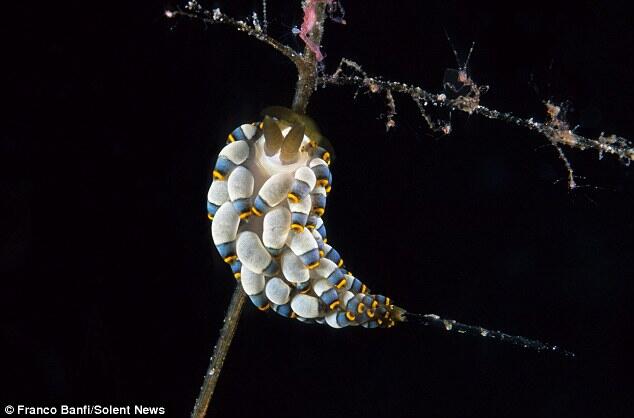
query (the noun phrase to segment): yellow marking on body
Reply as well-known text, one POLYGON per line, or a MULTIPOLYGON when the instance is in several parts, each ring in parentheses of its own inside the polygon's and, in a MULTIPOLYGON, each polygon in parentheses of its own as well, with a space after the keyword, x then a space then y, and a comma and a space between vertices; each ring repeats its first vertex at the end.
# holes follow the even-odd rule
POLYGON ((236 280, 240 280, 241 276, 241 274, 242 273, 238 272, 234 274, 234 276, 236 280))
POLYGON ((333 310, 338 306, 340 305, 340 301, 338 300, 335 301, 329 305, 329 307, 332 311, 333 310))
POLYGON ((228 136, 228 142, 235 142, 235 140, 234 136, 230 133, 228 136))
POLYGON ((244 220, 245 219, 252 215, 251 209, 250 211, 244 212, 239 215, 240 219, 244 220))
MULTIPOLYGON (((340 259, 338 263, 338 267, 342 267, 343 265, 343 259, 340 259)), ((324 241, 325 243, 325 240, 324 241)))
POLYGON ((260 122, 259 127, 259 129, 263 129, 263 122, 260 122))
POLYGON ((327 179, 321 179, 317 181, 317 183, 319 186, 326 187, 328 184, 329 183, 327 179))
POLYGON ((391 313, 387 312, 384 314, 384 318, 386 319, 389 318, 390 314, 391 313))
POLYGON ((330 184, 328 184, 325 188, 326 193, 330 193, 331 189, 332 188, 330 184))
POLYGON ((343 288, 346 285, 347 281, 345 277, 335 286, 339 289, 343 288))
POLYGON ((319 250, 320 257, 324 257, 325 254, 323 250, 319 250))
POLYGON ((292 224, 291 227, 292 230, 299 233, 303 232, 304 228, 304 226, 300 224, 292 224))
POLYGON ((313 230, 315 229, 315 225, 313 224, 307 224, 306 227, 307 228, 312 231, 313 230))
POLYGON ((330 165, 331 157, 329 152, 327 151, 323 153, 322 159, 329 165, 330 165))
POLYGON ((270 303, 267 303, 267 304, 261 307, 259 307, 257 308, 261 311, 265 311, 269 309, 270 307, 270 303))
POLYGON ((379 304, 378 301, 374 300, 372 303, 372 308, 376 308, 379 304))
POLYGON ((361 291, 361 293, 366 293, 367 287, 365 284, 362 284, 361 291))
POLYGON ((262 216, 262 212, 260 212, 255 206, 251 208, 251 210, 255 215, 259 217, 260 216, 262 216))
POLYGON ((350 321, 354 321, 356 318, 354 314, 352 312, 348 311, 346 313, 346 318, 350 321))
POLYGON ((299 197, 295 194, 291 192, 290 191, 287 195, 288 199, 293 203, 297 203, 300 201, 299 197))
POLYGON ((307 267, 311 270, 314 269, 319 266, 320 262, 318 259, 317 261, 313 263, 308 265, 307 267))
POLYGON ((223 174, 216 170, 214 170, 213 173, 213 178, 216 180, 224 180, 225 176, 223 174))
POLYGON ((308 285, 306 288, 300 291, 300 293, 304 294, 308 293, 311 289, 310 285, 309 287, 308 285))
POLYGON ((324 208, 314 208, 314 210, 313 210, 316 215, 321 217, 324 214, 325 210, 324 208))
POLYGON ((390 299, 391 298, 387 297, 386 296, 385 305, 390 305, 390 299))
POLYGON ((368 309, 367 312, 368 317, 370 318, 374 318, 375 314, 375 313, 374 309, 368 309))
POLYGON ((357 311, 360 315, 361 314, 365 311, 365 305, 363 303, 359 303, 357 307, 357 311))
POLYGON ((209 212, 207 216, 208 218, 208 219, 212 221, 214 218, 214 216, 210 213, 209 212))
POLYGON ((377 318, 377 323, 380 325, 382 325, 383 321, 379 318, 378 320, 377 318))
POLYGON ((325 239, 321 240, 325 243, 327 243, 327 238, 323 238, 325 239))
POLYGON ((230 264, 236 260, 237 260, 237 256, 235 255, 230 255, 232 256, 225 257, 224 260, 226 263, 230 264))

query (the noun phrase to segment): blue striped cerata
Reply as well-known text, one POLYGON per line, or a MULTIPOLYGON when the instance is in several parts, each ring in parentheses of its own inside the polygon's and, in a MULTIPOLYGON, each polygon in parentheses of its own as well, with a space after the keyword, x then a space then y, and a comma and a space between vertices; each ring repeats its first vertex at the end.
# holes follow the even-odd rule
POLYGON ((326 324, 334 328, 360 325, 367 328, 390 327, 403 319, 403 310, 393 305, 389 297, 372 293, 362 281, 347 270, 340 253, 329 243, 324 218, 327 199, 333 183, 330 168, 332 150, 311 119, 279 106, 265 109, 262 121, 239 126, 228 135, 227 144, 220 152, 213 170, 213 181, 209 189, 207 201, 208 216, 212 223, 212 235, 215 246, 254 305, 262 311, 271 309, 280 315, 309 323, 326 324))

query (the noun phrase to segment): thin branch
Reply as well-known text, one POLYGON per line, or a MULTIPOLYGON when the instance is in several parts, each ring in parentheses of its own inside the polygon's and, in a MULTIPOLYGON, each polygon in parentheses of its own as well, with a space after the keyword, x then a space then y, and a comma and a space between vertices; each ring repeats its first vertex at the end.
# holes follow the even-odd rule
POLYGON ((388 131, 396 125, 394 118, 396 115, 396 106, 391 90, 387 89, 385 93, 386 99, 386 105, 388 109, 386 116, 386 131, 388 131))
MULTIPOLYGON (((258 15, 254 12, 251 19, 252 23, 230 17, 217 8, 210 11, 203 8, 194 0, 187 2, 186 10, 166 11, 165 14, 168 18, 183 17, 204 22, 206 24, 225 24, 258 40, 265 43, 289 59, 296 67, 298 74, 298 79, 292 106, 294 111, 300 113, 305 113, 311 96, 316 89, 317 75, 317 66, 322 57, 319 50, 323 33, 323 25, 326 15, 326 8, 331 0, 308 0, 304 7, 304 20, 301 35, 306 44, 304 54, 299 54, 291 48, 281 43, 267 34, 267 22, 266 1, 263 2, 263 21, 261 25, 258 15)), ((224 320, 224 324, 215 346, 205 378, 191 416, 195 418, 203 418, 206 414, 234 335, 236 331, 245 299, 244 292, 238 283, 235 290, 224 320)))
POLYGON ((315 91, 317 82, 317 66, 318 60, 317 53, 320 47, 324 28, 323 24, 325 19, 326 2, 321 3, 316 0, 311 0, 306 6, 304 23, 301 28, 309 31, 302 39, 307 40, 302 60, 297 65, 298 75, 292 107, 293 111, 301 114, 305 114, 311 95, 315 91), (315 21, 313 26, 309 28, 305 27, 309 6, 315 9, 313 10, 315 21))
POLYGON ((267 33, 268 29, 268 25, 267 6, 267 0, 262 0, 262 4, 263 24, 263 32, 266 33, 267 33))
POLYGON ((186 12, 181 9, 166 11, 165 15, 169 18, 184 17, 200 21, 207 24, 225 24, 258 40, 267 44, 288 58, 296 67, 298 75, 292 107, 294 111, 301 114, 305 113, 311 96, 316 89, 317 77, 317 65, 321 57, 319 50, 324 28, 323 24, 326 16, 326 8, 330 2, 326 0, 308 0, 304 9, 305 17, 300 35, 307 43, 303 54, 298 53, 288 46, 283 44, 267 34, 266 2, 263 6, 264 14, 263 27, 254 11, 251 25, 243 20, 234 19, 217 8, 210 11, 201 7, 196 1, 188 1, 186 12), (309 12, 312 18, 310 23, 306 22, 309 12))
POLYGON ((575 357, 575 354, 558 346, 549 344, 538 340, 531 339, 521 336, 510 335, 500 331, 486 329, 482 327, 461 323, 454 320, 442 318, 434 314, 417 314, 406 312, 405 317, 425 326, 430 326, 448 331, 466 335, 489 338, 538 351, 548 351, 562 354, 567 357, 575 357))
POLYGON ((265 24, 264 29, 258 24, 250 24, 243 20, 238 20, 231 17, 224 13, 218 8, 211 11, 202 8, 196 3, 192 6, 190 1, 187 11, 180 10, 166 11, 165 14, 168 18, 185 17, 193 20, 197 20, 209 24, 225 24, 258 40, 265 43, 286 57, 297 66, 303 64, 302 55, 298 53, 288 46, 281 43, 266 33, 266 20, 264 20, 265 24))
POLYGON ((204 418, 217 383, 232 340, 236 332, 243 306, 246 298, 244 293, 240 284, 238 283, 235 289, 224 320, 224 324, 215 346, 205 378, 191 416, 193 418, 204 418))
MULTIPOLYGON (((485 107, 480 104, 480 98, 489 87, 477 85, 466 73, 466 66, 455 73, 458 78, 443 85, 445 92, 436 94, 428 92, 419 87, 399 82, 387 81, 380 77, 370 77, 357 63, 343 58, 335 73, 319 75, 317 69, 322 56, 320 51, 327 6, 339 7, 342 17, 338 21, 345 24, 342 7, 332 0, 307 0, 303 1, 304 21, 300 34, 306 45, 303 53, 299 53, 268 35, 267 28, 266 1, 263 2, 263 24, 254 11, 251 23, 230 17, 217 8, 210 11, 203 8, 194 0, 189 0, 185 10, 165 11, 167 18, 182 17, 201 21, 207 24, 225 24, 258 40, 265 43, 289 59, 297 67, 298 77, 292 107, 295 112, 305 113, 310 99, 318 84, 325 86, 331 85, 356 87, 357 91, 365 89, 374 94, 384 94, 388 109, 386 116, 386 129, 395 126, 396 105, 393 94, 399 94, 410 97, 417 105, 421 115, 432 130, 448 134, 452 131, 450 121, 434 119, 427 109, 443 108, 477 115, 517 125, 539 133, 547 138, 558 151, 569 173, 569 187, 575 187, 572 168, 559 145, 582 149, 596 149, 601 157, 605 154, 615 155, 628 163, 634 159, 634 148, 629 140, 615 135, 606 136, 602 133, 597 139, 583 137, 570 130, 558 107, 550 102, 546 103, 549 119, 542 123, 485 107)), ((191 417, 201 418, 205 415, 238 324, 245 297, 239 284, 235 290, 200 393, 191 417)), ((474 333, 530 346, 543 343, 442 319, 434 315, 418 315, 418 321, 426 325, 437 325, 442 323, 445 328, 463 333, 474 333)), ((544 344, 542 349, 557 349, 544 344)))
POLYGON ((561 159, 565 166, 567 171, 568 185, 568 189, 572 190, 576 188, 576 183, 574 179, 574 171, 568 159, 565 154, 561 148, 558 144, 552 144, 558 153, 559 158, 561 159))
MULTIPOLYGON (((476 85, 469 77, 462 80, 461 88, 467 91, 450 99, 446 93, 432 93, 424 90, 420 87, 404 83, 385 80, 381 77, 370 77, 362 70, 360 65, 347 59, 342 59, 340 65, 334 73, 321 75, 317 80, 320 85, 350 86, 366 90, 371 93, 395 93, 410 97, 417 105, 422 116, 432 130, 448 134, 451 129, 450 121, 434 120, 428 112, 428 108, 444 108, 454 111, 459 111, 509 123, 537 132, 557 146, 561 145, 582 150, 592 149, 598 151, 601 158, 605 154, 615 155, 627 164, 634 160, 634 146, 630 140, 616 135, 606 136, 602 133, 598 138, 585 137, 574 132, 565 121, 560 107, 550 102, 546 102, 547 118, 544 122, 537 122, 531 118, 527 119, 505 112, 494 110, 480 104, 480 95, 486 91, 489 87, 476 85)), ((569 185, 575 185, 573 180, 569 185)), ((569 173, 571 168, 568 164, 569 173)))
POLYGON ((634 161, 634 147, 628 139, 615 135, 605 136, 602 134, 596 139, 582 136, 571 130, 562 130, 556 127, 551 126, 547 123, 534 122, 532 118, 526 119, 520 118, 508 113, 496 111, 479 105, 473 113, 489 118, 513 123, 517 125, 540 133, 552 142, 574 148, 582 150, 592 149, 598 151, 601 155, 605 153, 617 156, 627 164, 631 161, 634 161))

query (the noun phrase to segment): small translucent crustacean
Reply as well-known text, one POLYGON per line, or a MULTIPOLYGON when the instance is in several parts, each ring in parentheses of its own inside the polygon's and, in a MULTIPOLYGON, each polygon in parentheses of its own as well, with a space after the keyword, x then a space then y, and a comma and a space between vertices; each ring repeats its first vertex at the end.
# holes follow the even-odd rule
POLYGON ((242 287, 255 306, 262 310, 271 309, 282 316, 308 322, 325 323, 335 328, 359 325, 369 328, 390 327, 402 319, 404 311, 392 304, 391 298, 370 292, 366 285, 347 270, 339 252, 328 243, 323 215, 326 209, 327 196, 332 187, 332 175, 329 168, 332 158, 332 148, 311 119, 280 107, 266 108, 262 122, 241 125, 228 135, 227 144, 220 152, 213 171, 213 182, 208 192, 207 205, 214 243, 223 260, 230 265, 235 278, 241 281, 242 287))

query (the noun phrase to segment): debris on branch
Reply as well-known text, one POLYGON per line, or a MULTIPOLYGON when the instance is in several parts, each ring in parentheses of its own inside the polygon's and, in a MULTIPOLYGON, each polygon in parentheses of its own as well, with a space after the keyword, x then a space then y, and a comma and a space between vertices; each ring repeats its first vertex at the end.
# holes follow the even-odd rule
MULTIPOLYGON (((266 17, 261 24, 255 11, 250 22, 232 18, 217 8, 210 11, 201 7, 195 0, 190 0, 184 10, 166 11, 168 18, 183 17, 201 21, 207 24, 225 24, 265 43, 285 56, 295 64, 298 70, 298 81, 292 109, 300 113, 305 113, 309 98, 318 86, 347 86, 356 87, 355 97, 358 92, 364 90, 372 94, 384 95, 387 108, 385 115, 387 131, 396 126, 396 103, 393 95, 398 94, 409 97, 417 106, 429 129, 446 135, 452 133, 451 120, 436 119, 429 111, 435 108, 442 108, 501 121, 535 131, 543 136, 556 147, 569 172, 568 188, 574 188, 572 169, 560 146, 582 150, 597 150, 600 159, 607 154, 615 156, 627 164, 634 160, 634 146, 630 140, 613 134, 608 136, 603 133, 597 138, 584 137, 568 126, 561 108, 550 101, 546 102, 547 119, 542 122, 489 108, 481 104, 482 95, 488 91, 488 86, 479 86, 468 74, 465 67, 458 70, 447 68, 443 81, 443 92, 433 93, 411 84, 387 80, 380 76, 369 76, 358 63, 343 57, 333 74, 318 72, 318 65, 324 58, 321 48, 321 38, 323 34, 323 24, 327 14, 335 21, 345 24, 341 3, 335 0, 305 0, 303 4, 304 18, 298 34, 307 46, 302 54, 266 34, 266 17)), ((264 16, 267 8, 264 3, 264 16)))

